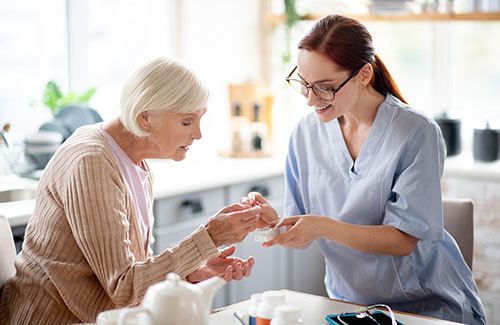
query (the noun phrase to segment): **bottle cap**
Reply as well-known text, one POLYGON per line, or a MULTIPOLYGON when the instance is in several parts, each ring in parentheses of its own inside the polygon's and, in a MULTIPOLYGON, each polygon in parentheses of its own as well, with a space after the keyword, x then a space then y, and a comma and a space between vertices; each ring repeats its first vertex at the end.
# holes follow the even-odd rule
POLYGON ((300 311, 299 307, 295 306, 287 305, 281 305, 275 308, 275 317, 276 317, 281 320, 290 322, 299 320, 300 315, 300 311))
POLYGON ((285 295, 284 293, 279 291, 271 290, 272 291, 267 291, 262 294, 262 301, 271 305, 276 306, 281 305, 285 303, 285 295))

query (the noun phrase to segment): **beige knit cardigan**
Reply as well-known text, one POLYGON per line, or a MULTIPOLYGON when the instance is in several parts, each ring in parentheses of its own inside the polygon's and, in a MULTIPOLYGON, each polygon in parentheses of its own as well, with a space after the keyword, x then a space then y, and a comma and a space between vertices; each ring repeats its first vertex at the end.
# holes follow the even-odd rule
MULTIPOLYGON (((165 279, 167 273, 174 272, 184 278, 204 261, 218 255, 218 251, 203 225, 173 248, 153 257, 150 249, 146 250, 142 242, 136 209, 131 192, 98 125, 80 127, 59 149, 48 164, 37 189, 35 210, 28 223, 22 251, 15 260, 16 275, 7 281, 0 299, 0 324, 62 324, 83 322, 92 323, 101 311, 140 304, 149 286, 165 279)), ((147 248, 152 240, 151 216, 147 248)), ((149 177, 149 192, 152 199, 152 178, 149 177)))

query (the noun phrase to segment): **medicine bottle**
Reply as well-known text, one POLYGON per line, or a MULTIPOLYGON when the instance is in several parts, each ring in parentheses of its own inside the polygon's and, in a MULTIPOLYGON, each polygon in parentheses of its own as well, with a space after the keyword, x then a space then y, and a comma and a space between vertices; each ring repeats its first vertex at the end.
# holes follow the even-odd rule
POLYGON ((257 310, 257 325, 270 325, 271 320, 274 316, 275 309, 276 307, 285 303, 285 293, 278 291, 267 291, 262 294, 262 300, 259 304, 257 310))
POLYGON ((303 325, 304 321, 300 319, 300 310, 298 306, 285 305, 287 304, 276 307, 275 311, 274 316, 270 324, 273 325, 303 325))
POLYGON ((257 323, 257 310, 258 306, 262 299, 262 294, 258 293, 251 295, 251 304, 249 308, 248 307, 249 321, 249 325, 256 325, 257 323))

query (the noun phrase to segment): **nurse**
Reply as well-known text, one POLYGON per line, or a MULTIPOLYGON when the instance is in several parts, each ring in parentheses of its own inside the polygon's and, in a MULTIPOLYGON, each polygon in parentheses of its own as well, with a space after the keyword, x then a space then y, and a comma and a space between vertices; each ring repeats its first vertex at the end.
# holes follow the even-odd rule
MULTIPOLYGON (((440 185, 445 155, 445 146, 440 130, 433 120, 408 106, 387 69, 375 52, 369 32, 359 21, 338 14, 321 18, 299 44, 298 63, 286 80, 307 99, 307 103, 314 111, 300 120, 291 136, 286 164, 286 190, 284 206, 285 222, 289 229, 263 246, 281 245, 291 248, 304 248, 316 239, 325 258, 326 270, 325 283, 329 297, 364 304, 386 303, 397 310, 470 324, 485 324, 484 312, 472 274, 452 237, 443 229, 441 189, 440 185)), ((261 204, 261 223, 276 224, 277 212, 257 193, 251 193, 242 201, 261 204)))

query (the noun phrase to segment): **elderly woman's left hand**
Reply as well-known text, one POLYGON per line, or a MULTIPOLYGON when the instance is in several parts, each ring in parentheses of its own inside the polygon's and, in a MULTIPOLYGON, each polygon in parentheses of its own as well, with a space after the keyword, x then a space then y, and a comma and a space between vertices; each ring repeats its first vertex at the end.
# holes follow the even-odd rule
POLYGON ((235 252, 235 246, 231 246, 222 250, 218 256, 209 260, 186 277, 189 282, 199 282, 215 276, 219 276, 228 282, 232 280, 239 280, 250 275, 255 260, 251 257, 247 260, 243 260, 237 257, 229 257, 235 252))

